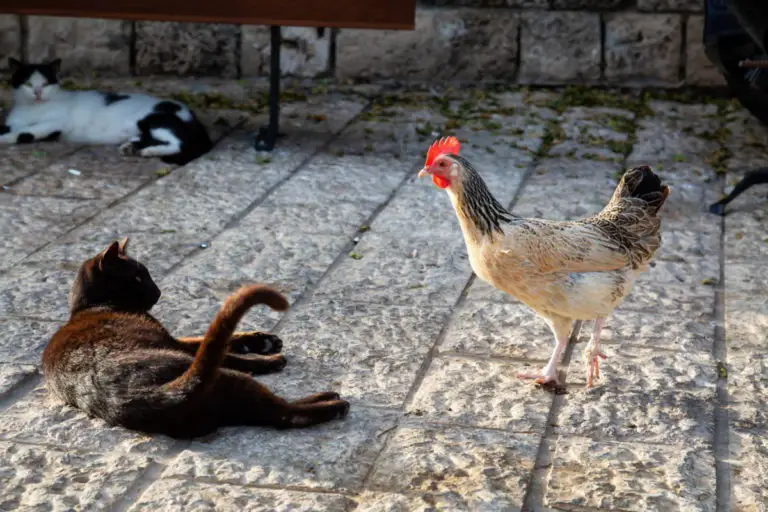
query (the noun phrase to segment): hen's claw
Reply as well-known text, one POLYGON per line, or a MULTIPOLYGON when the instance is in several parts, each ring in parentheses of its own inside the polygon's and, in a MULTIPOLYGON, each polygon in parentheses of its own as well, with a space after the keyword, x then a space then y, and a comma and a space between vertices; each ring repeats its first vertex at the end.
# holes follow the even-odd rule
POLYGON ((554 383, 557 387, 562 385, 555 371, 553 374, 548 374, 543 371, 536 373, 521 373, 517 374, 517 378, 522 379, 530 379, 535 380, 536 384, 543 385, 554 383))
POLYGON ((593 386, 593 379, 600 379, 599 370, 599 360, 608 358, 603 352, 596 351, 593 353, 587 353, 588 358, 587 381, 587 387, 589 388, 593 386))

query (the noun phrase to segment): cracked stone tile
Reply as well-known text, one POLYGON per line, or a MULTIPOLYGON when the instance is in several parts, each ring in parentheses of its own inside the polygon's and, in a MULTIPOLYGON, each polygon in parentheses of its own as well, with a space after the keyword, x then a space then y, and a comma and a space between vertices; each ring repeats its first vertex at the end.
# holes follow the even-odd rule
POLYGON ((662 246, 655 252, 654 261, 662 261, 683 262, 700 258, 710 261, 719 263, 719 256, 720 237, 719 233, 709 232, 703 232, 696 230, 673 229, 662 225, 662 246))
MULTIPOLYGON (((726 296, 725 307, 725 335, 729 355, 748 355, 752 353, 757 353, 764 349, 765 341, 768 337, 768 298, 764 295, 755 295, 754 298, 737 299, 726 296)), ((731 284, 726 279, 726 285, 731 284)))
POLYGON ((711 286, 719 280, 720 272, 719 259, 714 255, 709 255, 705 257, 683 257, 673 255, 664 260, 655 259, 655 266, 642 274, 636 282, 652 282, 660 286, 672 285, 677 286, 711 286))
MULTIPOLYGON (((616 311, 606 322, 602 332, 601 345, 625 344, 622 348, 630 346, 635 347, 657 347, 661 349, 694 353, 711 353, 714 342, 714 319, 711 311, 681 315, 675 310, 660 312, 655 313, 626 310, 616 311)), ((588 324, 582 332, 584 336, 591 333, 592 325, 588 324)))
POLYGON ((256 153, 251 147, 252 141, 232 137, 225 141, 212 152, 139 192, 124 202, 100 215, 94 222, 128 232, 140 226, 143 231, 161 232, 171 230, 183 233, 196 233, 200 236, 210 236, 224 227, 229 220, 285 177, 309 155, 312 150, 295 147, 292 155, 287 150, 275 152, 269 164, 261 165, 256 161, 256 153))
POLYGON ((176 477, 212 479, 221 483, 279 486, 300 486, 307 489, 329 489, 352 492, 359 490, 384 443, 385 435, 396 423, 396 413, 388 411, 362 408, 352 406, 348 418, 307 429, 282 430, 243 427, 222 429, 209 441, 192 443, 171 462, 163 477, 170 478, 176 477))
MULTIPOLYGON (((447 428, 419 428, 404 426, 395 431, 378 460, 369 482, 371 491, 383 491, 436 493, 431 509, 440 504, 445 504, 450 510, 464 509, 483 511, 500 510, 516 510, 521 507, 540 440, 538 436, 530 434, 519 434, 482 430, 447 428)), ((383 508, 371 503, 373 495, 363 495, 363 510, 402 510, 398 508, 383 508)), ((398 500, 414 507, 406 510, 422 510, 421 500, 411 494, 411 500, 398 500)))
POLYGON ((383 203, 402 180, 409 167, 398 160, 373 156, 347 156, 343 158, 320 155, 279 188, 278 194, 270 199, 276 204, 319 204, 329 207, 336 201, 383 203))
MULTIPOLYGON (((152 309, 151 314, 156 318, 175 336, 200 336, 205 333, 227 297, 238 289, 239 285, 233 283, 231 289, 217 289, 211 288, 195 278, 185 276, 181 278, 174 278, 161 285, 162 295, 157 305, 152 309)), ((266 331, 271 330, 283 315, 264 306, 256 306, 249 311, 238 324, 237 331, 244 331, 255 330, 266 331)), ((291 301, 291 295, 286 295, 291 301)), ((286 293, 282 288, 281 292, 286 293)))
POLYGON ((473 512, 478 511, 489 512, 500 506, 511 506, 510 501, 503 498, 490 499, 487 501, 473 497, 464 497, 456 491, 433 494, 401 494, 382 492, 374 492, 366 491, 353 499, 356 506, 355 511, 360 512, 433 512, 437 510, 449 510, 459 512, 473 512))
POLYGON ((7 269, 22 260, 25 256, 54 239, 98 212, 100 206, 98 201, 88 201, 43 197, 32 197, 16 196, 0 192, 0 223, 3 227, 3 236, 0 240, 0 255, 4 256, 0 270, 7 269))
POLYGON ((735 512, 762 512, 768 502, 768 437, 764 431, 760 434, 736 431, 732 427, 729 437, 732 499, 731 500, 731 509, 735 512))
POLYGON ((48 393, 44 385, 41 385, 3 411, 3 420, 0 424, 0 438, 11 441, 48 445, 67 450, 93 451, 102 453, 113 452, 154 457, 163 457, 176 442, 168 437, 159 435, 153 436, 131 431, 119 426, 110 426, 100 419, 90 417, 78 409, 62 404, 48 393))
POLYGON ((746 401, 761 399, 767 390, 765 388, 768 384, 768 356, 761 351, 761 347, 755 346, 752 350, 739 353, 729 353, 727 378, 732 400, 738 401, 742 399, 746 401))
MULTIPOLYGON (((340 132, 358 116, 366 105, 367 101, 359 96, 334 93, 322 94, 313 93, 300 101, 292 101, 281 104, 281 113, 288 121, 287 129, 297 131, 295 132, 320 130, 336 134, 340 132)), ((262 94, 266 97, 268 90, 265 86, 262 94)), ((265 123, 268 118, 265 114, 262 114, 265 123)), ((292 133, 288 131, 288 136, 293 137, 292 133)))
POLYGON ((660 285, 651 279, 645 279, 635 283, 632 290, 616 311, 633 310, 645 310, 651 312, 661 311, 678 314, 683 317, 692 316, 712 315, 714 310, 715 295, 712 286, 705 286, 700 283, 685 285, 660 285))
POLYGON ((636 133, 636 142, 631 153, 627 159, 631 162, 636 162, 654 166, 660 163, 686 161, 696 163, 703 163, 710 154, 719 148, 719 144, 713 140, 707 140, 690 133, 684 127, 678 128, 671 126, 667 120, 655 118, 648 118, 639 121, 636 133))
POLYGON ((456 313, 442 343, 439 347, 441 352, 455 352, 475 355, 530 359, 544 361, 548 360, 553 346, 553 334, 544 321, 525 305, 513 301, 510 295, 503 294, 510 299, 508 303, 467 300, 456 313))
POLYGON ((129 237, 129 254, 146 265, 155 281, 159 282, 162 275, 190 254, 202 250, 201 244, 210 244, 209 240, 198 234, 178 232, 174 229, 151 231, 135 231, 139 226, 127 231, 121 231, 112 226, 89 223, 73 231, 37 253, 25 258, 25 264, 43 266, 58 266, 72 269, 74 273, 84 261, 93 257, 114 241, 129 237))
POLYGON ((412 305, 404 306, 370 306, 332 301, 316 301, 291 311, 279 331, 289 365, 279 374, 260 376, 260 380, 279 394, 295 398, 315 392, 318 388, 335 390, 344 397, 370 405, 401 407, 427 354, 449 316, 448 308, 429 308, 412 305))
POLYGON ((592 161, 584 162, 565 159, 547 159, 540 162, 526 183, 512 212, 523 217, 544 218, 551 220, 576 220, 596 214, 606 205, 616 187, 616 181, 613 176, 618 164, 592 161))
POLYGON ((33 365, 21 364, 8 364, 0 363, 0 399, 7 393, 11 391, 22 382, 38 372, 37 367, 33 365))
POLYGON ((663 181, 671 188, 670 197, 663 206, 660 213, 662 221, 662 230, 691 230, 704 232, 719 236, 720 230, 720 219, 707 211, 708 206, 718 200, 719 194, 716 188, 711 185, 702 185, 689 181, 668 179, 667 174, 662 174, 663 181))
POLYGON ((0 145, 0 185, 6 185, 22 177, 35 173, 44 168, 54 161, 77 150, 78 146, 55 142, 57 143, 19 145, 0 145))
POLYGON ((766 208, 767 201, 764 193, 759 195, 757 189, 750 195, 751 190, 738 198, 736 204, 732 203, 728 207, 728 214, 725 218, 725 236, 724 245, 726 266, 735 262, 746 263, 760 261, 768 252, 768 212, 766 208))
POLYGON ((130 512, 154 511, 161 510, 169 512, 185 512, 189 510, 203 511, 234 510, 257 512, 313 512, 321 510, 329 512, 343 512, 347 510, 345 497, 340 495, 282 490, 258 489, 246 488, 234 485, 216 484, 174 479, 161 479, 152 484, 129 509, 130 512))
POLYGON ((590 162, 608 163, 619 167, 623 160, 624 154, 619 152, 623 148, 614 146, 615 151, 609 147, 609 144, 604 143, 599 139, 593 139, 591 144, 582 143, 577 140, 570 139, 566 139, 561 141, 554 143, 547 154, 547 156, 552 158, 557 157, 574 161, 580 161, 586 166, 590 162))
POLYGON ((4 276, 0 276, 0 316, 22 316, 48 320, 65 320, 69 317, 68 300, 69 291, 79 265, 61 266, 50 268, 34 265, 20 265, 15 267, 11 274, 4 276))
POLYGON ((715 463, 713 453, 700 447, 651 445, 644 443, 615 443, 568 436, 559 438, 551 459, 552 468, 549 473, 544 505, 560 509, 572 507, 618 509, 630 511, 665 510, 715 511, 715 463))
POLYGON ((9 319, 0 319, 0 357, 0 363, 20 363, 38 365, 44 348, 53 334, 58 328, 60 324, 53 322, 48 322, 26 319, 7 318, 9 319))
POLYGON ((566 138, 560 142, 553 145, 549 152, 549 156, 567 156, 584 157, 584 155, 592 155, 609 160, 622 161, 625 153, 630 147, 627 142, 632 128, 634 113, 625 110, 609 108, 595 108, 574 107, 565 110, 560 117, 560 125, 566 138))
POLYGON ((264 283, 277 287, 295 298, 320 279, 349 241, 349 237, 342 235, 313 235, 285 232, 281 229, 273 231, 262 227, 258 230, 236 229, 227 231, 210 243, 208 248, 183 263, 176 271, 176 275, 164 281, 164 285, 174 285, 179 279, 188 278, 194 280, 188 284, 210 288, 222 298, 233 292, 241 285, 252 283, 264 283))
POLYGON ((365 234, 343 262, 330 272, 316 293, 317 298, 379 304, 412 304, 436 306, 451 306, 455 303, 471 275, 471 270, 463 239, 459 233, 446 237, 425 239, 393 238, 389 235, 370 232, 365 234))
POLYGON ((727 368, 727 382, 730 402, 728 408, 729 423, 731 428, 743 432, 765 435, 768 422, 768 382, 768 358, 756 347, 754 351, 740 354, 729 353, 727 368))
MULTIPOLYGON (((714 397, 718 374, 716 362, 709 353, 702 353, 678 351, 667 351, 628 344, 620 348, 616 346, 603 347, 601 341, 601 348, 608 357, 600 363, 601 374, 597 386, 635 392, 661 393, 672 388, 706 398, 714 397)), ((586 382, 586 360, 583 353, 587 345, 585 336, 584 342, 577 345, 574 350, 569 367, 569 382, 582 387, 586 382)), ((588 394, 589 390, 583 392, 588 394)))
MULTIPOLYGON (((559 413, 557 424, 554 431, 562 435, 574 435, 588 437, 597 441, 609 441, 672 444, 707 447, 714 442, 714 407, 716 400, 714 392, 708 398, 674 390, 658 392, 627 391, 622 388, 602 384, 602 380, 598 380, 598 387, 586 393, 581 390, 582 384, 572 383, 569 375, 568 384, 569 390, 559 413)), ((601 379, 616 370, 606 367, 601 372, 601 379)), ((570 371, 574 370, 572 361, 570 371)))
POLYGON ((412 164, 410 157, 418 153, 426 142, 425 138, 418 134, 415 125, 408 123, 400 123, 387 120, 371 119, 362 118, 354 121, 333 140, 328 147, 327 154, 339 157, 348 156, 391 157, 400 162, 400 165, 406 168, 412 164))
POLYGON ((763 298, 768 290, 768 267, 761 263, 749 262, 751 263, 728 263, 725 268, 726 299, 748 299, 763 303, 763 298))
POLYGON ((113 508, 134 485, 150 464, 149 458, 109 453, 81 453, 70 451, 59 451, 44 447, 27 446, 8 442, 0 442, 0 481, 4 491, 0 499, 0 508, 7 510, 107 510, 113 508))
POLYGON ((522 363, 505 363, 494 361, 440 357, 432 361, 428 371, 407 410, 408 415, 422 416, 431 421, 438 421, 521 432, 543 432, 552 401, 552 394, 517 378, 518 373, 526 370, 522 363))
POLYGON ((299 202, 293 203, 287 203, 290 199, 282 194, 279 188, 268 197, 266 201, 238 221, 234 229, 239 230, 266 231, 283 231, 313 235, 352 235, 356 233, 375 209, 375 203, 364 201, 348 202, 336 201, 328 204, 299 202))
POLYGON ((98 146, 83 148, 72 154, 63 156, 50 165, 33 176, 12 187, 11 193, 21 195, 58 197, 64 199, 83 199, 99 201, 103 206, 124 196, 147 182, 157 178, 157 172, 162 169, 171 169, 175 167, 157 160, 134 157, 127 157, 120 155, 116 147, 98 146))

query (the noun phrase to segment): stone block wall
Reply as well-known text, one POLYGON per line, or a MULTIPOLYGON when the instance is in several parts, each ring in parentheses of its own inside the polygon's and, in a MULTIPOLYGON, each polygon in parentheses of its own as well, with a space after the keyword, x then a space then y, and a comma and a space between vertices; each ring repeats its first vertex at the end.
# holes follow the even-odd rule
MULTIPOLYGON (((722 86, 722 78, 705 57, 702 45, 703 0, 423 0, 418 5, 415 31, 340 30, 285 27, 282 66, 284 74, 301 77, 335 77, 346 80, 386 80, 432 82, 466 82, 487 81, 541 85, 590 84, 645 86, 722 86)), ((64 60, 63 69, 71 74, 132 75, 187 75, 237 78, 268 75, 269 34, 268 27, 160 22, 136 22, 0 15, 0 69, 6 68, 8 55, 37 60, 58 56, 64 60)))

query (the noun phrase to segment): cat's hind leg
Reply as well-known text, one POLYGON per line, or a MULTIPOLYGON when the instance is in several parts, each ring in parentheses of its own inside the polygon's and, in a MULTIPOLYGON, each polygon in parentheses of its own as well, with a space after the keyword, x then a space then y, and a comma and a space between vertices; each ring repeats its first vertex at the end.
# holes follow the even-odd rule
POLYGON ((285 400, 272 393, 269 389, 247 376, 226 370, 222 371, 208 400, 209 417, 221 418, 220 426, 237 425, 251 425, 270 426, 278 428, 302 428, 346 417, 349 410, 349 403, 343 400, 334 392, 319 393, 291 402, 285 400))
POLYGON ((181 151, 181 141, 176 137, 172 131, 166 128, 152 128, 150 131, 150 136, 155 143, 141 148, 138 151, 139 156, 146 157, 158 157, 174 155, 181 151))
POLYGON ((138 151, 137 144, 140 140, 140 137, 137 136, 132 138, 128 141, 119 146, 118 150, 121 155, 126 156, 138 156, 138 151))
MULTIPOLYGON (((283 342, 278 336, 270 333, 259 331, 250 331, 246 332, 235 332, 230 339, 230 347, 229 352, 235 354, 253 354, 268 355, 280 353, 283 347, 283 342)), ((202 337, 184 337, 176 339, 181 343, 194 344, 199 345, 203 339, 202 337)))

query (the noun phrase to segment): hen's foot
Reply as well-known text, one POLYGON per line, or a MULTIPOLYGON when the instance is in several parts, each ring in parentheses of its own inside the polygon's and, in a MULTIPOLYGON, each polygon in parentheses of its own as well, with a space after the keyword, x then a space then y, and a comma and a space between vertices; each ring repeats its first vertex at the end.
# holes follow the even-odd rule
POLYGON ((608 357, 600 351, 594 351, 586 350, 587 360, 587 388, 592 387, 594 379, 599 379, 599 359, 605 359, 608 357))
POLYGON ((533 379, 537 384, 541 385, 552 384, 556 386, 561 386, 562 384, 558 377, 556 369, 550 370, 545 367, 541 372, 537 373, 520 373, 516 376, 520 379, 533 379))

